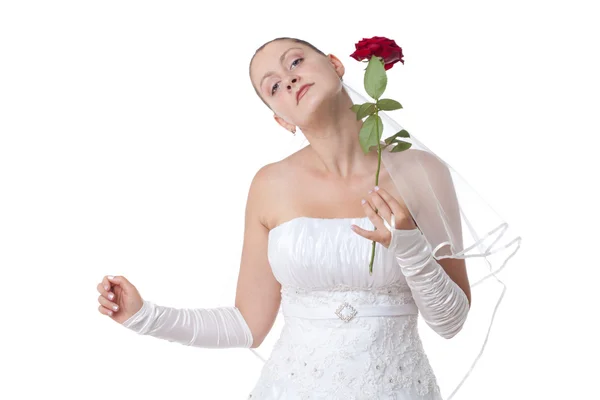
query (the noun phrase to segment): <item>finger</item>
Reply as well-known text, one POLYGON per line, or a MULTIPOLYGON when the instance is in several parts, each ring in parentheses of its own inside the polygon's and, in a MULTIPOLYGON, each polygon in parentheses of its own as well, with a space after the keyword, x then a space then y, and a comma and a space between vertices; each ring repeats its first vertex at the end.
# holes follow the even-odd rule
MULTIPOLYGON (((377 218, 372 221, 375 227, 375 230, 382 230, 386 228, 390 230, 387 226, 386 218, 389 219, 390 217, 391 211, 383 199, 372 189, 368 193, 368 199, 378 218, 377 218)), ((378 189, 377 185, 374 189, 378 189)))
POLYGON ((373 240, 378 240, 379 234, 377 230, 378 225, 380 230, 383 226, 381 224, 381 217, 376 214, 375 211, 369 201, 363 199, 361 202, 366 215, 367 215, 373 224, 375 228, 373 231, 363 230, 361 231, 366 232, 370 232, 367 238, 373 240))
POLYGON ((376 239, 375 236, 376 236, 374 231, 366 230, 356 225, 352 224, 351 227, 354 232, 363 237, 372 241, 376 239))
POLYGON ((104 307, 101 305, 99 305, 98 309, 100 313, 106 315, 111 316, 113 315, 113 311, 104 307))
POLYGON ((108 278, 108 276, 104 276, 103 280, 102 281, 103 287, 104 285, 105 290, 110 291, 111 289, 111 284, 108 278))
POLYGON ((107 277, 112 284, 117 284, 121 286, 125 286, 130 285, 132 284, 123 276, 113 276, 109 275, 107 277))
POLYGON ((117 312, 119 309, 118 305, 110 301, 103 296, 101 294, 98 298, 99 303, 104 307, 115 312, 117 312))
MULTIPOLYGON (((405 205, 400 203, 392 196, 388 192, 380 188, 376 191, 388 205, 391 209, 392 215, 394 215, 396 221, 391 221, 391 215, 390 217, 389 224, 394 229, 398 229, 402 226, 408 226, 409 223, 413 227, 417 227, 416 222, 412 215, 405 205)), ((409 226, 403 229, 413 229, 409 226)))
POLYGON ((379 216, 378 222, 376 225, 378 229, 382 229, 385 227, 384 221, 390 221, 392 211, 388 205, 380 195, 376 192, 372 192, 370 195, 370 200, 375 208, 377 209, 377 213, 379 216))
MULTIPOLYGON (((389 207, 392 213, 397 216, 404 214, 404 210, 401 204, 383 188, 376 188, 375 191, 386 203, 389 207)), ((389 217, 388 220, 389 222, 389 217)))
POLYGON ((120 286, 123 291, 127 293, 129 288, 132 287, 131 283, 123 276, 109 276, 111 275, 107 276, 107 277, 111 284, 120 286))
POLYGON ((370 219, 372 223, 376 223, 378 217, 375 211, 374 207, 369 200, 371 200, 370 199, 369 195, 366 199, 362 199, 361 202, 363 209, 365 213, 370 219))
POLYGON ((97 291, 102 295, 110 300, 113 300, 114 298, 114 293, 111 292, 106 290, 102 283, 99 283, 97 286, 97 291))

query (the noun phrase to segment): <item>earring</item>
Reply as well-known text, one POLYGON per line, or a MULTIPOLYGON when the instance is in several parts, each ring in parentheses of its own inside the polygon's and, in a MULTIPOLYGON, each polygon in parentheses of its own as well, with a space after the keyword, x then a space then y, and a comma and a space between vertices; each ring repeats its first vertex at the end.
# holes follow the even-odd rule
POLYGON ((295 128, 291 131, 295 137, 296 134, 296 128, 295 128))

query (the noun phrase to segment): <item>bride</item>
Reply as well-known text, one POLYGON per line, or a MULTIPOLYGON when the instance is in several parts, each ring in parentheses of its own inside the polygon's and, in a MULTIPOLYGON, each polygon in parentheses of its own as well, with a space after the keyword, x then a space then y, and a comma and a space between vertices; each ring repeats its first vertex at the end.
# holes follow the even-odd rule
MULTIPOLYGON (((247 199, 243 248, 234 307, 182 309, 160 306, 142 298, 135 286, 122 276, 106 276, 98 286, 100 312, 135 332, 191 346, 218 348, 258 348, 271 329, 281 306, 286 323, 248 398, 259 400, 289 399, 442 399, 438 382, 423 348, 417 325, 418 314, 440 336, 449 340, 461 330, 469 312, 471 293, 464 259, 432 257, 432 246, 417 224, 419 210, 409 209, 384 166, 380 171, 379 185, 374 186, 374 177, 378 168, 377 150, 364 154, 357 137, 363 123, 351 109, 352 101, 343 83, 344 66, 335 55, 326 55, 309 43, 294 38, 278 38, 260 47, 250 62, 250 79, 259 98, 273 111, 275 122, 293 134, 298 126, 309 142, 307 146, 282 160, 262 167, 253 178, 247 199), (372 276, 368 270, 372 241, 376 242, 376 253, 372 276)), ((418 150, 408 149, 405 157, 421 157, 418 150)))

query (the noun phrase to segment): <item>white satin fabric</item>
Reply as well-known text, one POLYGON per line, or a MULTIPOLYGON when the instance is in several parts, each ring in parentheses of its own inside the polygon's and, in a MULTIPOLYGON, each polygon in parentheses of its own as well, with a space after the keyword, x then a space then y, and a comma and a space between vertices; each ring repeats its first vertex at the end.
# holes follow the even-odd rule
POLYGON ((350 228, 352 224, 371 230, 373 226, 368 218, 327 218, 297 217, 270 230, 268 255, 273 273, 282 286, 281 308, 285 323, 280 336, 262 370, 258 381, 247 398, 256 400, 342 399, 346 400, 379 399, 414 400, 442 400, 437 381, 423 348, 417 326, 418 310, 398 263, 389 262, 390 255, 385 247, 377 243, 373 275, 368 275, 372 242, 353 232, 350 228))

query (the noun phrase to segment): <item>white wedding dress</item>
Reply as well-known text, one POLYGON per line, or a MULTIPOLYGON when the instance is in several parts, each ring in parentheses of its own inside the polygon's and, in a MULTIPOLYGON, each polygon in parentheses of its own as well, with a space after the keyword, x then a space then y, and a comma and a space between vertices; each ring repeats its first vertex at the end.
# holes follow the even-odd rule
POLYGON ((368 218, 329 218, 297 217, 274 228, 269 233, 268 258, 275 277, 281 284, 281 309, 285 322, 282 331, 261 371, 259 379, 247 398, 254 400, 342 399, 346 400, 379 399, 413 400, 418 399, 438 400, 442 399, 437 381, 423 348, 417 327, 418 310, 400 268, 396 263, 384 261, 389 255, 386 248, 377 243, 373 274, 369 275, 372 242, 350 230, 351 223, 372 231, 373 226, 368 218))

